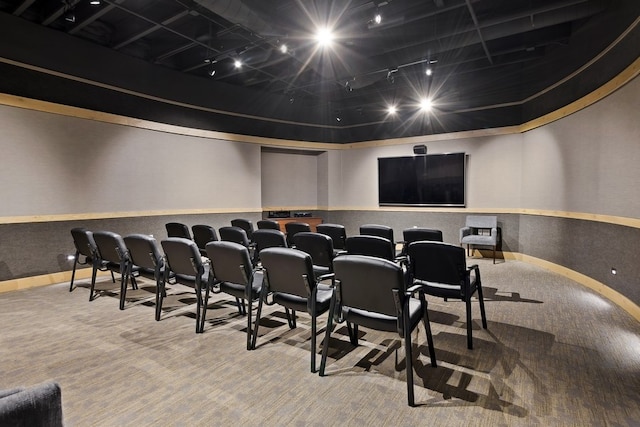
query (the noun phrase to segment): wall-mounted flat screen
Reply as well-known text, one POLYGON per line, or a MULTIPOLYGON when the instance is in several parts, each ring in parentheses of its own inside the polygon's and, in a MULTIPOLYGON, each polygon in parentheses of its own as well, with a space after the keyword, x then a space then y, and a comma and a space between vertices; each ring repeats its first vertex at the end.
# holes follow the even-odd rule
POLYGON ((465 183, 466 157, 465 153, 449 153, 400 157, 378 158, 379 205, 386 205, 444 206, 465 207, 465 183))

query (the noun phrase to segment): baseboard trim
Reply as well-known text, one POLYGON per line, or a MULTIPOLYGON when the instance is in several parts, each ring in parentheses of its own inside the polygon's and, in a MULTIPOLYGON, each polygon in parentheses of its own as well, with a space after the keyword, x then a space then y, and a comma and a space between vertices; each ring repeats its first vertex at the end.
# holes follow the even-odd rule
MULTIPOLYGON (((0 293, 39 287, 47 286, 64 282, 70 282, 72 273, 71 271, 65 271, 63 272, 59 272, 41 275, 8 280, 4 281, 0 281, 0 293)), ((77 269, 74 281, 78 280, 89 279, 92 275, 92 269, 90 268, 77 269)), ((99 271, 97 275, 101 276, 109 273, 99 271)))

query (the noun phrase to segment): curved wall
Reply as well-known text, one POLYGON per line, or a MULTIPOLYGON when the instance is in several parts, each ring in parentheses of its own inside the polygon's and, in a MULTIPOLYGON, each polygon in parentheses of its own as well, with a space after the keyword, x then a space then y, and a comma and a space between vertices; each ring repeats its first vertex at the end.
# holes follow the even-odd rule
MULTIPOLYGON (((0 281, 70 270, 71 265, 65 258, 73 249, 69 233, 71 226, 110 229, 125 235, 134 231, 164 236, 163 223, 178 219, 192 225, 200 221, 219 227, 240 214, 258 220, 263 206, 261 190, 275 181, 282 168, 316 159, 314 164, 303 167, 302 180, 315 187, 315 206, 307 193, 288 192, 289 207, 316 208, 328 221, 344 223, 352 235, 366 221, 392 224, 399 234, 404 226, 427 225, 443 229, 446 241, 457 242, 457 231, 469 212, 497 213, 503 230, 503 251, 547 261, 596 280, 630 299, 636 306, 640 304, 638 254, 640 250, 640 198, 635 186, 640 179, 637 117, 640 82, 638 77, 603 100, 568 117, 527 132, 490 136, 429 139, 429 153, 463 151, 469 154, 468 200, 467 209, 384 209, 377 206, 376 157, 410 154, 417 139, 380 146, 367 144, 336 147, 318 155, 296 154, 261 156, 260 143, 249 143, 250 137, 189 136, 66 116, 5 105, 0 107, 2 201, 0 208, 0 281)), ((263 139, 262 144, 287 142, 263 139)), ((297 141, 288 141, 292 148, 301 145, 297 141)))

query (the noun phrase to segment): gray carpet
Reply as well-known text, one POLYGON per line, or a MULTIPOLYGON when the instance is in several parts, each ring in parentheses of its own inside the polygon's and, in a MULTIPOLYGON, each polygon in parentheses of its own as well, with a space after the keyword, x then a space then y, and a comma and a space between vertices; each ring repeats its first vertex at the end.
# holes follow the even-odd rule
MULTIPOLYGON (((218 294, 209 308, 204 334, 195 334, 195 296, 190 288, 174 285, 165 304, 162 321, 154 321, 153 288, 148 280, 131 295, 125 311, 118 310, 117 287, 104 277, 101 282, 102 296, 89 303, 88 281, 81 281, 72 294, 65 284, 0 294, 0 337, 1 389, 33 384, 51 379, 61 383, 66 426, 79 426, 320 425, 367 425, 606 426, 640 425, 640 324, 616 305, 568 279, 522 262, 508 261, 492 265, 491 260, 478 259, 485 289, 488 330, 481 329, 478 303, 473 301, 474 350, 466 350, 464 303, 428 298, 439 368, 430 368, 423 328, 412 337, 421 350, 415 365, 417 408, 407 407, 404 355, 397 335, 361 329, 361 346, 351 347, 342 324, 332 342, 326 378, 309 372, 309 317, 301 314, 296 330, 289 330, 281 307, 266 307, 256 351, 246 351, 245 318, 239 316, 231 297, 218 294)), ((318 352, 323 337, 326 316, 319 321, 318 352)))

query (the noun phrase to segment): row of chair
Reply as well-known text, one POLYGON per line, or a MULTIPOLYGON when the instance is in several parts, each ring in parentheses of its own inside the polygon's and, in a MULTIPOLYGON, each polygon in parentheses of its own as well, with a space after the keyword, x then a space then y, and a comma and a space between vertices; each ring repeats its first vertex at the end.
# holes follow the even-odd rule
POLYGON ((247 316, 247 350, 255 349, 263 304, 278 304, 284 306, 290 329, 296 327, 296 311, 306 311, 311 317, 311 371, 316 372, 316 318, 329 311, 319 374, 324 376, 329 343, 335 322, 346 322, 351 342, 357 346, 358 325, 379 330, 398 332, 404 339, 407 359, 408 404, 414 405, 412 372, 411 333, 421 321, 425 326, 432 366, 437 366, 429 322, 425 294, 431 293, 441 297, 463 299, 467 304, 468 347, 472 348, 470 298, 477 289, 479 295, 483 328, 486 323, 479 270, 477 266, 466 268, 464 250, 460 247, 438 242, 419 240, 406 245, 410 279, 407 283, 406 265, 388 259, 349 252, 349 243, 369 239, 386 241, 387 248, 393 246, 388 239, 377 236, 352 236, 345 240, 346 254, 330 257, 330 266, 321 270, 318 255, 305 245, 312 240, 324 241, 333 255, 332 238, 319 233, 301 232, 296 234, 293 242, 298 249, 283 247, 266 247, 258 250, 260 263, 258 267, 252 259, 247 246, 227 241, 210 241, 205 246, 206 259, 194 241, 178 237, 170 237, 161 241, 162 253, 154 237, 138 234, 123 237, 108 231, 91 232, 85 229, 73 229, 72 233, 77 250, 76 258, 83 254, 93 267, 90 300, 94 298, 96 271, 103 269, 113 271, 121 273, 120 309, 124 308, 128 280, 136 288, 135 276, 147 277, 156 281, 156 320, 160 319, 166 282, 172 281, 193 287, 196 293, 196 333, 203 333, 210 294, 221 292, 234 296, 240 313, 247 316), (253 305, 258 302, 255 321, 252 317, 253 305), (90 250, 81 253, 83 243, 90 250))

